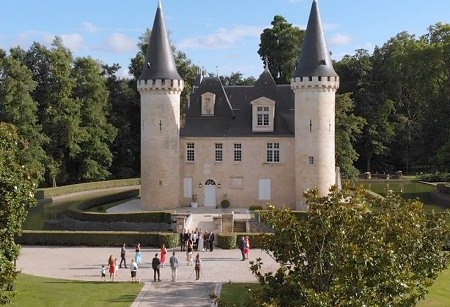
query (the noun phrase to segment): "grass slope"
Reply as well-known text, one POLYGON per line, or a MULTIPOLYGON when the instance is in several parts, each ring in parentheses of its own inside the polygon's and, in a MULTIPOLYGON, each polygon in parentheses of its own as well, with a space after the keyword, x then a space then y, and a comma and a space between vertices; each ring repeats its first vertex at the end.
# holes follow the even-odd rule
POLYGON ((26 307, 31 306, 35 307, 72 306, 130 306, 138 295, 144 283, 104 282, 91 282, 56 279, 38 277, 24 274, 20 274, 15 284, 15 289, 16 295, 8 306, 17 306, 26 307))

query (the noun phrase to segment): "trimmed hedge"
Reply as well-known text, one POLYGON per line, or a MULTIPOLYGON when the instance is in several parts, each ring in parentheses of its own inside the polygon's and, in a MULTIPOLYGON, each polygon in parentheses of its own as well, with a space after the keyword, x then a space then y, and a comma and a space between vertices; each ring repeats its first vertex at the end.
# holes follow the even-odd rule
POLYGON ((58 187, 52 188, 40 188, 36 190, 35 197, 36 199, 40 199, 49 198, 62 195, 74 193, 101 189, 121 187, 140 185, 140 178, 133 178, 129 179, 113 180, 86 183, 76 184, 58 187))
POLYGON ((95 198, 72 207, 65 213, 69 217, 80 221, 101 222, 118 222, 141 223, 162 223, 171 224, 171 212, 167 211, 135 212, 136 213, 108 213, 88 212, 84 211, 101 205, 139 196, 139 190, 135 189, 95 198))
POLYGON ((179 234, 168 232, 114 232, 72 231, 41 231, 25 230, 21 235, 16 237, 16 243, 24 245, 37 245, 60 246, 121 246, 124 242, 130 245, 140 241, 141 246, 160 247, 165 244, 167 248, 173 248, 179 246, 179 234))
POLYGON ((221 233, 217 235, 218 239, 218 241, 217 245, 219 248, 226 249, 233 249, 238 248, 238 244, 243 236, 248 236, 249 238, 250 244, 250 248, 261 248, 261 233, 221 233))
POLYGON ((437 190, 441 193, 445 194, 450 195, 450 185, 448 184, 437 184, 437 190))
POLYGON ((444 173, 436 172, 438 173, 422 174, 418 175, 417 178, 422 181, 433 182, 443 182, 450 181, 450 173, 442 172, 444 173))

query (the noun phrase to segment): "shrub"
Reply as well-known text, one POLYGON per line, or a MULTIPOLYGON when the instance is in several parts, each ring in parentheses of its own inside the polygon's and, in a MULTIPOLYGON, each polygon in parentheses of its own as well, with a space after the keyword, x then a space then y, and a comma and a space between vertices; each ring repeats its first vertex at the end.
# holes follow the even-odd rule
POLYGON ((226 208, 230 207, 230 201, 226 199, 225 199, 221 201, 221 206, 222 208, 226 208))
POLYGON ((86 231, 39 231, 25 230, 21 235, 16 237, 16 243, 26 245, 70 246, 119 246, 125 242, 132 244, 136 242, 140 242, 141 246, 156 247, 161 247, 162 244, 165 244, 167 248, 173 248, 178 246, 179 238, 179 234, 168 232, 138 232, 86 231))
POLYGON ((249 210, 252 211, 262 210, 263 209, 261 205, 253 205, 249 207, 249 210))
POLYGON ((218 235, 218 247, 219 247, 223 249, 233 249, 238 247, 238 243, 244 235, 249 237, 250 244, 250 248, 261 248, 261 233, 221 233, 219 234, 218 235))

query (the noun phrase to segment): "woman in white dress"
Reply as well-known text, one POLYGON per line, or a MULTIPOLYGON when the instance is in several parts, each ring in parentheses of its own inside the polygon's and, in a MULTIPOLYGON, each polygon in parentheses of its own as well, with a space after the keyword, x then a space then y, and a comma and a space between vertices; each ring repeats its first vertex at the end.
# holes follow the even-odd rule
POLYGON ((198 246, 198 251, 204 251, 204 242, 203 233, 201 229, 200 230, 198 236, 199 237, 198 246))

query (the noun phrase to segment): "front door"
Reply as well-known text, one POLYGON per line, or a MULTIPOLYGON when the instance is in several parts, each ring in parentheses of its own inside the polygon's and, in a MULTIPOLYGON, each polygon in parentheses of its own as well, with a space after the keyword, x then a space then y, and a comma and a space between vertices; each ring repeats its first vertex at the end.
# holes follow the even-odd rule
POLYGON ((207 207, 216 207, 216 200, 217 202, 216 195, 216 185, 214 181, 210 179, 205 182, 204 193, 204 206, 207 207))

